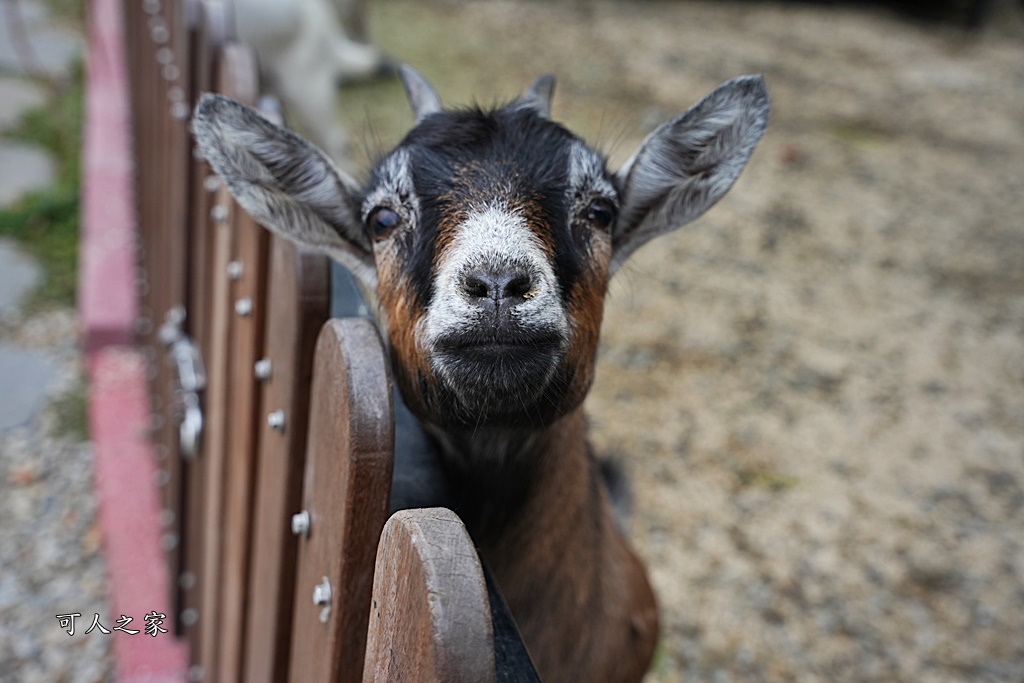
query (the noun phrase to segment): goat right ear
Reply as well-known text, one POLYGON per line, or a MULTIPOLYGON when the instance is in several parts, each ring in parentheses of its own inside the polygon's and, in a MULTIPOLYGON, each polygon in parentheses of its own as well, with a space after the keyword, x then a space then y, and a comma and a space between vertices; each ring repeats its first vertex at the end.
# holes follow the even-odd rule
POLYGON ((206 93, 199 101, 192 122, 192 130, 202 155, 225 182, 238 203, 258 222, 282 236, 326 253, 351 271, 370 292, 376 291, 376 273, 371 242, 363 230, 359 217, 360 189, 356 183, 337 169, 328 157, 307 141, 289 131, 270 122, 253 109, 224 96, 206 93))
POLYGON ((633 156, 615 176, 623 198, 618 220, 612 234, 613 248, 611 272, 615 272, 636 249, 654 237, 678 228, 704 213, 728 191, 746 164, 767 126, 770 108, 768 95, 763 79, 758 76, 745 76, 726 82, 684 113, 663 125, 650 134, 633 156))
POLYGON ((399 75, 403 85, 417 124, 429 115, 443 111, 442 102, 437 92, 429 82, 419 71, 408 65, 402 65, 399 69, 399 75))

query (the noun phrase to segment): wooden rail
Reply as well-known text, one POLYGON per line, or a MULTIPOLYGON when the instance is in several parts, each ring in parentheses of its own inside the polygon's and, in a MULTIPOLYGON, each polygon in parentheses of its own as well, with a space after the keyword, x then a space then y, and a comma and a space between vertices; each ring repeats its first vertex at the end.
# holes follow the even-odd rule
POLYGON ((165 548, 178 635, 190 645, 190 680, 247 683, 366 681, 536 681, 536 675, 497 590, 486 577, 468 534, 455 513, 442 509, 403 511, 388 519, 394 443, 393 393, 384 347, 371 320, 329 319, 331 273, 326 257, 296 248, 253 223, 194 151, 187 126, 193 105, 202 91, 214 90, 256 107, 261 100, 255 58, 248 48, 232 41, 231 7, 225 0, 123 0, 132 110, 138 231, 139 339, 149 364, 151 436, 160 466, 165 548))

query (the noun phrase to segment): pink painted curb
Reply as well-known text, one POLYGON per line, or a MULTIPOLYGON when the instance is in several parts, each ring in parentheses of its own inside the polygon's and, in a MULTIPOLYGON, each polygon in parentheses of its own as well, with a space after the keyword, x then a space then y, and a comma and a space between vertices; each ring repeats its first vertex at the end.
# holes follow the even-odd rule
POLYGON ((137 312, 134 270, 135 227, 134 222, 132 161, 130 151, 130 123, 124 53, 124 34, 119 5, 114 0, 95 0, 92 4, 88 57, 81 206, 82 227, 78 310, 85 332, 87 351, 111 344, 130 344, 134 342, 133 327, 137 312))
POLYGON ((94 480, 99 503, 99 516, 110 583, 110 622, 125 614, 133 619, 127 628, 143 631, 134 635, 117 632, 113 640, 118 683, 133 683, 186 680, 188 658, 185 643, 174 637, 173 614, 168 590, 169 580, 159 542, 160 516, 153 456, 146 437, 148 423, 145 366, 141 353, 129 347, 111 346, 91 352, 88 364, 90 379, 90 432, 95 446, 94 480), (163 626, 168 632, 150 636, 144 632, 144 616, 155 611, 166 616, 163 626))
POLYGON ((83 160, 82 213, 78 312, 84 330, 89 388, 90 432, 94 449, 94 480, 110 587, 111 616, 105 622, 115 622, 122 614, 133 618, 127 628, 140 630, 134 635, 117 632, 112 641, 118 683, 184 683, 187 674, 188 655, 185 643, 175 638, 169 592, 169 580, 160 545, 161 531, 155 461, 147 439, 148 403, 144 363, 141 352, 133 346, 136 313, 134 262, 135 232, 124 31, 119 0, 95 0, 91 2, 83 160), (168 616, 162 625, 169 632, 146 635, 144 616, 154 611, 168 616))

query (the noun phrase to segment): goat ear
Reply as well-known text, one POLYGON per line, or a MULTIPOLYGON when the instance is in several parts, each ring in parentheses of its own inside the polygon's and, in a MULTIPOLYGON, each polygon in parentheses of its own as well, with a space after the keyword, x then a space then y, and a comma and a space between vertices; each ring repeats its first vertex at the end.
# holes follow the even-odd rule
POLYGON ((192 120, 192 130, 202 155, 225 182, 238 203, 255 219, 269 229, 296 242, 325 252, 350 270, 370 292, 376 290, 376 273, 371 243, 359 220, 360 190, 354 181, 339 171, 325 155, 304 139, 270 122, 253 109, 226 97, 207 93, 199 101, 192 120))
POLYGON ((536 79, 527 90, 520 102, 522 106, 535 110, 539 116, 546 119, 550 118, 552 106, 552 101, 556 82, 554 76, 550 74, 544 74, 536 79))
POLYGON ((613 235, 612 273, 616 271, 636 249, 654 237, 677 228, 699 217, 719 200, 730 188, 744 167, 766 128, 770 109, 766 87, 761 76, 745 76, 724 83, 687 111, 656 129, 615 176, 622 195, 622 207, 613 235))
POLYGON ((399 75, 414 114, 415 122, 418 123, 427 116, 442 111, 442 102, 436 91, 426 78, 417 70, 408 65, 402 65, 399 70, 399 75))

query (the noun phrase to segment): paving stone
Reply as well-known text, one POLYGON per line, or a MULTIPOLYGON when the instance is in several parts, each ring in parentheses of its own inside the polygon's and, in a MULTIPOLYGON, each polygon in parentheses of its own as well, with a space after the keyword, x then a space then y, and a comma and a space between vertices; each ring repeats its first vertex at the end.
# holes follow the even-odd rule
POLYGON ((0 430, 8 429, 28 422, 44 403, 50 385, 57 376, 57 365, 54 359, 48 355, 26 350, 10 344, 0 344, 0 425, 0 430))
POLYGON ((46 101, 46 93, 43 88, 28 80, 19 78, 0 78, 0 132, 10 130, 15 127, 24 113, 33 108, 42 106, 46 101))
POLYGON ((32 258, 24 254, 12 240, 0 239, 0 318, 15 309, 21 298, 37 284, 41 275, 41 270, 32 258))
POLYGON ((55 179, 55 163, 49 154, 35 146, 5 141, 0 143, 0 178, 4 178, 0 185, 0 205, 9 205, 28 192, 45 188, 55 179))
POLYGON ((70 67, 82 51, 83 40, 80 35, 53 22, 48 11, 41 3, 30 0, 22 0, 16 3, 10 3, 10 11, 0 12, 0 69, 17 72, 34 72, 53 77, 67 75, 70 67), (21 49, 21 45, 28 45, 28 51, 21 49))

